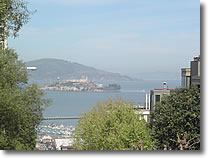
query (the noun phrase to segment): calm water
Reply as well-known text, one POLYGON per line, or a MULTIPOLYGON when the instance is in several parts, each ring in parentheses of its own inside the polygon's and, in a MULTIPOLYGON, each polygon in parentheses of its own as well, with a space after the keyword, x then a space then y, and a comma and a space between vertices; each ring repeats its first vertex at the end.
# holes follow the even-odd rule
MULTIPOLYGON (((46 97, 52 99, 52 103, 44 112, 44 116, 47 117, 52 117, 61 116, 59 117, 68 116, 78 116, 86 111, 88 111, 98 102, 102 102, 110 98, 114 99, 118 97, 122 97, 123 99, 127 101, 131 101, 136 105, 140 104, 141 105, 145 103, 145 95, 147 92, 148 94, 151 89, 157 88, 161 88, 162 86, 162 81, 143 81, 139 82, 117 82, 117 84, 121 85, 121 91, 119 92, 106 92, 102 93, 90 92, 75 92, 53 91, 46 91, 46 97)), ((63 120, 61 121, 44 121, 43 124, 53 123, 58 124, 70 125, 74 126, 77 122, 77 120, 63 120)), ((180 81, 173 80, 171 81, 167 81, 168 83, 168 88, 174 88, 179 87, 180 81)), ((111 82, 104 82, 105 86, 111 82)))

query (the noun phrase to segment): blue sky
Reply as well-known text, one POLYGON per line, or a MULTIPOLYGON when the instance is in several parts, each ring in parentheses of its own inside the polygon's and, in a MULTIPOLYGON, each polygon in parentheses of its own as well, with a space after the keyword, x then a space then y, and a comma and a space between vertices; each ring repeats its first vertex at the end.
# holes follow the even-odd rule
POLYGON ((28 24, 23 27, 19 34, 20 36, 15 39, 9 39, 9 47, 16 49, 21 59, 28 61, 44 58, 54 58, 68 60, 108 71, 115 72, 138 77, 138 73, 149 72, 168 72, 180 74, 180 67, 189 67, 189 61, 199 54, 200 50, 200 0, 29 0, 29 9, 37 11, 31 18, 28 24))

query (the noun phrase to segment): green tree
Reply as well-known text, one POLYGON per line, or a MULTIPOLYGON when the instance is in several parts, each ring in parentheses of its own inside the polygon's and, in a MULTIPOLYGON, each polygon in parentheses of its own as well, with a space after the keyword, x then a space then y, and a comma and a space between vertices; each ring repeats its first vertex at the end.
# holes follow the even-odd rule
POLYGON ((176 89, 175 93, 174 93, 169 96, 165 96, 161 102, 155 106, 155 110, 151 114, 151 122, 152 138, 154 142, 155 149, 181 150, 200 150, 200 89, 194 87, 190 89, 176 89))
POLYGON ((27 6, 27 2, 26 2, 23 0, 0 0, 0 42, 4 42, 3 46, 6 47, 6 43, 8 36, 16 37, 17 36, 19 31, 22 27, 25 24, 29 21, 30 15, 34 13, 34 12, 28 10, 27 6))
POLYGON ((114 100, 109 100, 104 103, 99 103, 94 106, 92 110, 83 114, 83 118, 79 122, 75 129, 75 139, 74 148, 77 150, 148 150, 152 149, 152 145, 150 139, 149 131, 146 126, 146 122, 144 120, 140 120, 140 115, 136 115, 134 112, 133 104, 125 102, 121 99, 114 100))
POLYGON ((33 14, 27 8, 27 3, 22 0, 0 0, 0 66, 0 149, 7 150, 34 150, 36 142, 35 140, 37 136, 36 128, 40 123, 42 119, 42 112, 49 101, 43 98, 43 92, 38 89, 37 85, 28 85, 27 82, 28 81, 26 67, 22 61, 18 60, 18 55, 14 50, 8 49, 6 43, 8 36, 16 37, 18 33, 22 26, 28 22, 30 14, 33 14))
POLYGON ((22 62, 18 60, 18 57, 14 50, 6 49, 0 49, 0 110, 0 149, 7 150, 33 150, 35 147, 35 140, 37 137, 37 133, 36 128, 42 120, 42 112, 46 106, 50 102, 47 100, 42 98, 43 92, 38 89, 37 85, 27 85, 27 72, 25 66, 22 62))
POLYGON ((28 10, 27 6, 27 2, 23 0, 0 0, 0 20, 1 18, 0 25, 7 29, 5 29, 7 35, 10 36, 16 37, 17 36, 19 31, 22 27, 24 24, 28 23, 30 16, 30 15, 34 13, 34 12, 28 10))

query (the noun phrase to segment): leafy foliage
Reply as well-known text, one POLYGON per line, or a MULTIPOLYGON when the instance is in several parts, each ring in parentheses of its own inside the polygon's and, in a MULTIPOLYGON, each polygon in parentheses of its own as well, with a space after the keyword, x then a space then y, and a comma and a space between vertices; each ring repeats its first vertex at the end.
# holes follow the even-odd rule
POLYGON ((0 0, 0 24, 1 28, 0 35, 3 36, 2 39, 11 35, 11 36, 15 37, 17 36, 19 31, 23 25, 27 23, 29 19, 29 16, 34 12, 30 12, 27 7, 27 3, 25 1, 21 0, 0 0))
POLYGON ((191 89, 176 89, 175 93, 174 93, 169 96, 164 97, 161 103, 157 104, 155 109, 152 113, 151 116, 152 122, 151 120, 152 137, 154 141, 154 144, 157 149, 163 149, 166 145, 167 149, 176 150, 196 150, 200 149, 200 89, 194 87, 191 89))
POLYGON ((113 100, 109 100, 104 103, 99 103, 95 105, 91 111, 84 113, 83 118, 79 122, 79 123, 76 127, 75 132, 76 138, 75 136, 75 141, 74 148, 77 150, 136 150, 134 149, 143 150, 149 150, 153 147, 150 140, 149 131, 146 127, 146 123, 144 120, 140 120, 140 115, 137 115, 134 113, 133 104, 125 102, 120 99, 118 99, 114 101, 113 100))
POLYGON ((24 64, 21 61, 17 60, 18 56, 14 51, 14 50, 9 49, 5 50, 0 49, 0 73, 1 71, 0 80, 0 87, 3 88, 11 88, 15 89, 16 88, 20 88, 22 84, 26 84, 27 82, 27 73, 24 68, 24 64))
POLYGON ((40 91, 36 85, 27 85, 27 73, 24 64, 18 60, 18 57, 14 50, 5 49, 5 50, 0 49, 0 110, 0 149, 7 150, 33 150, 35 146, 35 141, 37 134, 35 129, 40 122, 42 118, 42 112, 45 106, 49 103, 48 100, 42 99, 43 93, 44 92, 40 91))
MULTIPOLYGON (((42 100, 43 92, 38 89, 37 85, 27 85, 27 72, 23 63, 18 58, 17 53, 13 50, 5 48, 5 43, 2 45, 0 45, 0 107, 0 149, 7 150, 34 150, 36 142, 35 140, 37 135, 36 130, 37 125, 41 122, 42 118, 42 112, 45 107, 50 101, 43 99, 42 100)), ((32 12, 28 11, 27 7, 27 3, 22 0, 0 0, 0 42, 5 42, 6 38, 9 36, 17 37, 18 33, 22 26, 28 22, 29 16, 32 12)))

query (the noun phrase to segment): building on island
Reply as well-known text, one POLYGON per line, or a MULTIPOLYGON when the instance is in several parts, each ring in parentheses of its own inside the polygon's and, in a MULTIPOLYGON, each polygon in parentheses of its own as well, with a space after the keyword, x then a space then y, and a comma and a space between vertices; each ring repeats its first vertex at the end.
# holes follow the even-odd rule
POLYGON ((155 105, 159 102, 161 102, 163 96, 168 95, 170 95, 173 91, 174 93, 175 89, 168 89, 167 84, 167 82, 163 82, 163 88, 159 89, 154 89, 150 91, 150 111, 154 109, 155 105))

